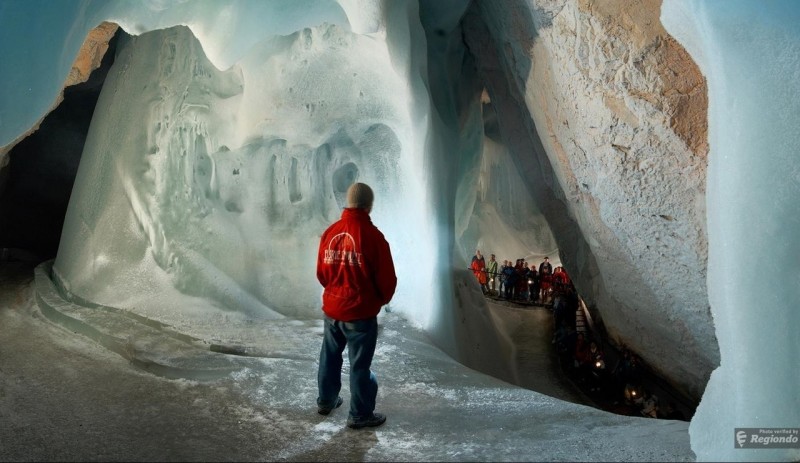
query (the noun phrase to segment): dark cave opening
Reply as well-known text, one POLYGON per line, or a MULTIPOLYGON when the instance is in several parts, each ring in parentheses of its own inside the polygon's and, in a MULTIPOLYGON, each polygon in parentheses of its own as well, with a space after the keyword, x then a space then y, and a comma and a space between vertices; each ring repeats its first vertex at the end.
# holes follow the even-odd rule
POLYGON ((99 67, 92 72, 87 81, 64 89, 62 102, 44 118, 38 129, 11 149, 9 153, 9 164, 0 171, 0 175, 4 176, 0 198, 0 261, 20 260, 40 262, 54 258, 57 253, 65 217, 83 149, 97 102, 108 72, 114 61, 116 45, 123 31, 119 28, 112 39, 99 67))

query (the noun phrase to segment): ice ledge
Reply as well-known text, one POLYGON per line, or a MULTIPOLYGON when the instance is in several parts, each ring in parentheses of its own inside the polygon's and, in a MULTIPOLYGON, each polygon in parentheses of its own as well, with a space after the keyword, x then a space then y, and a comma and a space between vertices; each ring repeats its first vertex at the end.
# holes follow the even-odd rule
POLYGON ((201 339, 175 331, 165 324, 123 310, 82 301, 71 295, 60 291, 51 277, 53 260, 38 265, 34 272, 36 300, 41 311, 49 320, 69 330, 86 336, 128 360, 135 366, 156 375, 170 379, 212 380, 226 376, 247 366, 246 359, 222 354, 226 353, 246 354, 246 349, 240 346, 210 343, 201 339))

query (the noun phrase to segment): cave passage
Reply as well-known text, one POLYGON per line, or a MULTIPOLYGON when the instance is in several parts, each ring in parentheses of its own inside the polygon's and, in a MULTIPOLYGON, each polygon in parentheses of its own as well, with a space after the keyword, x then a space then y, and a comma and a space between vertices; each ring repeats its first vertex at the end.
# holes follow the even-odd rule
POLYGON ((496 274, 477 269, 473 260, 473 270, 489 311, 493 317, 496 332, 488 334, 510 339, 513 344, 509 373, 501 378, 517 385, 567 401, 588 405, 616 414, 688 421, 694 415, 697 405, 681 395, 642 361, 638 355, 625 347, 619 349, 611 343, 601 327, 595 324, 590 313, 571 282, 565 269, 560 266, 555 267, 553 275, 542 278, 533 264, 527 272, 527 262, 514 268, 511 261, 504 261, 496 274), (508 276, 514 274, 519 276, 510 286, 508 276), (515 271, 502 273, 507 267, 515 271))

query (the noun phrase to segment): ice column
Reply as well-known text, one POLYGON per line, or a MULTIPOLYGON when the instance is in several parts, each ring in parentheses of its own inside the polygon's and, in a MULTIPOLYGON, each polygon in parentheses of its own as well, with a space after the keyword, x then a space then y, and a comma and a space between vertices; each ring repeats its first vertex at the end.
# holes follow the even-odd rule
POLYGON ((800 3, 793 1, 754 2, 747 0, 674 0, 663 2, 662 22, 696 59, 708 81, 709 97, 708 233, 709 245, 708 289, 721 355, 721 366, 714 371, 690 428, 692 447, 699 460, 730 461, 799 460, 800 449, 746 449, 735 438, 735 428, 763 428, 800 427, 800 371, 797 360, 800 355, 800 314, 797 304, 800 299, 800 140, 797 135, 800 109, 800 3))

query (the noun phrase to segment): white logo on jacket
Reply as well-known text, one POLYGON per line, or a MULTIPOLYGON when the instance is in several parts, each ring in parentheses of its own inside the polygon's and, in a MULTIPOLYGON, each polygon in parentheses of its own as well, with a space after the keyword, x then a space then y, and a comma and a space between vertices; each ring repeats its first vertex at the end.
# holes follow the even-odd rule
POLYGON ((355 240, 350 234, 346 233, 340 233, 332 237, 329 242, 327 248, 324 252, 323 262, 326 264, 333 264, 361 266, 361 253, 356 251, 357 246, 355 240))

